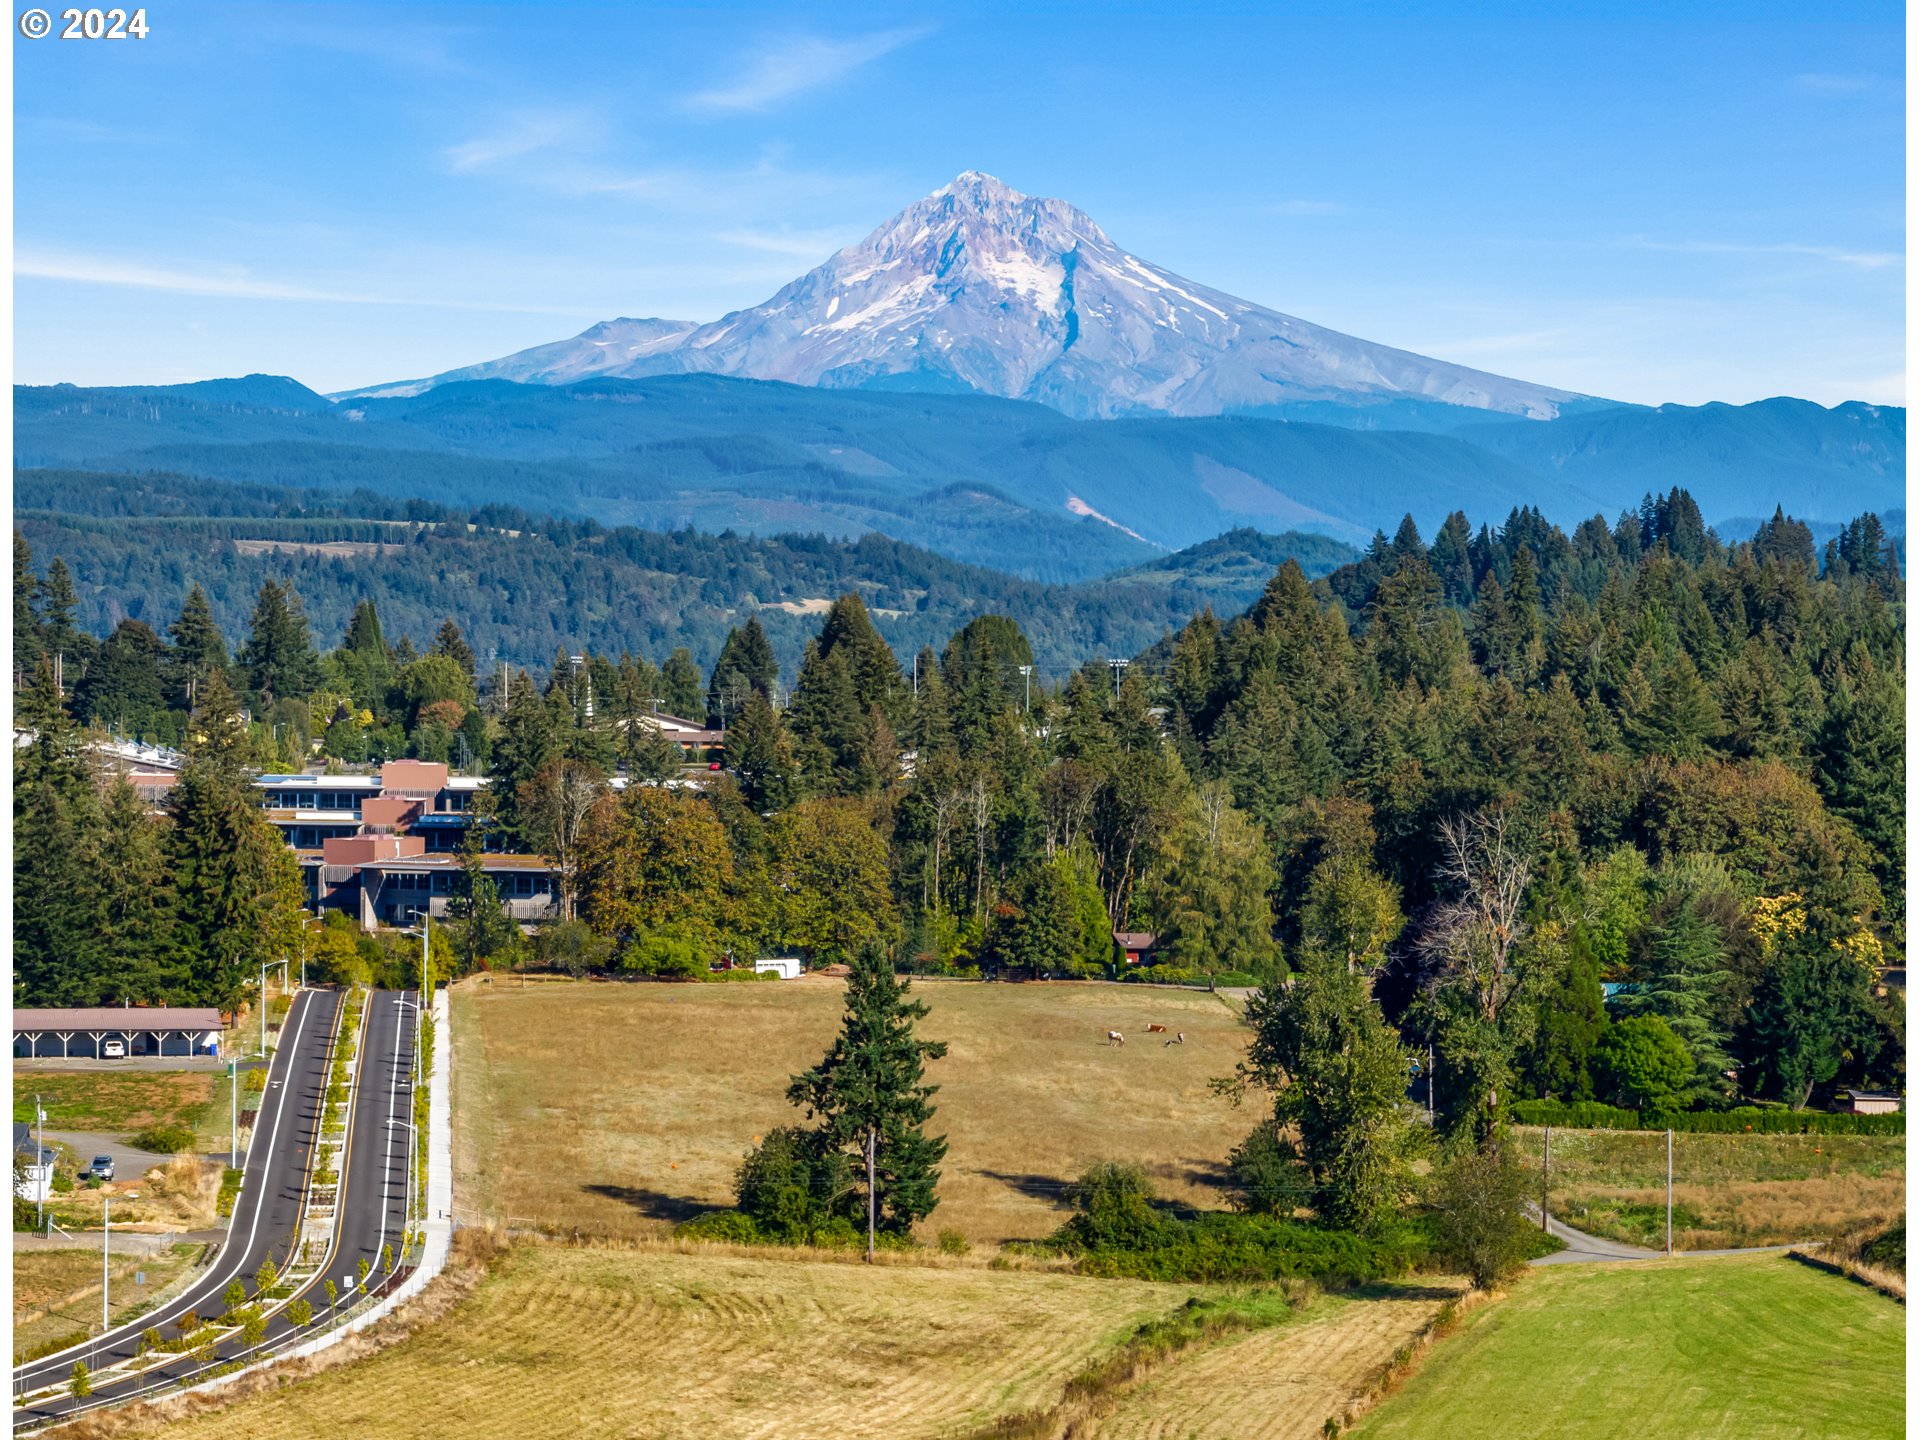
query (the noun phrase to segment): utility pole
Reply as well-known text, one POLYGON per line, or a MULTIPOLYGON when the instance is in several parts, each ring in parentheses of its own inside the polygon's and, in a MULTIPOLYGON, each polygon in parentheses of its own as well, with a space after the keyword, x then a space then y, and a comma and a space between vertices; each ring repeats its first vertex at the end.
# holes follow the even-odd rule
POLYGON ((1672 1171, 1673 1131, 1668 1128, 1667 1135, 1666 1239, 1666 1255, 1670 1259, 1673 1251, 1672 1234, 1672 1196, 1673 1188, 1672 1171))
POLYGON ((872 1264, 874 1255, 876 1220, 876 1195, 875 1191, 877 1128, 870 1124, 867 1147, 868 1201, 867 1263, 872 1264))
POLYGON ((1544 1127, 1543 1140, 1543 1166, 1541 1212, 1541 1224, 1543 1233, 1549 1231, 1548 1208, 1550 1165, 1550 1148, 1551 1126, 1544 1127))
POLYGON ((1031 677, 1034 667, 1030 664, 1022 664, 1018 668, 1023 677, 1024 694, 1023 703, 1023 713, 1030 713, 1030 699, 1031 677))
MULTIPOLYGON (((36 1123, 36 1169, 46 1170, 44 1139, 44 1110, 40 1096, 35 1094, 36 1123)), ((46 1196, 50 1188, 51 1173, 36 1185, 37 1209, 36 1228, 44 1229, 46 1196)))

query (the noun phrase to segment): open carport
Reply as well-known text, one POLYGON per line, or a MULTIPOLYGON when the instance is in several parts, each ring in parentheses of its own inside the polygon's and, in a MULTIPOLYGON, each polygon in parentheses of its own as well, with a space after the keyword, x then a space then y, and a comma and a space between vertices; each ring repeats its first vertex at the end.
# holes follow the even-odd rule
POLYGON ((78 1007, 21 1009, 13 1011, 13 1054, 15 1058, 99 1058, 107 1040, 120 1040, 129 1056, 172 1056, 185 1057, 217 1055, 224 1024, 221 1012, 212 1008, 162 1007, 78 1007))

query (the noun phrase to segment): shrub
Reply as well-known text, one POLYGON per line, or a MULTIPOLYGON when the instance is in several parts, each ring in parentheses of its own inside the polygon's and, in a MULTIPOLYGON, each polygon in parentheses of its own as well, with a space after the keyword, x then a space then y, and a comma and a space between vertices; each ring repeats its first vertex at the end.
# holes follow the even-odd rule
POLYGON ((160 1154, 180 1154, 194 1149, 196 1137, 192 1129, 183 1125, 158 1124, 145 1128, 132 1137, 132 1143, 137 1148, 160 1154))
POLYGON ((1636 1015, 1609 1026, 1594 1050, 1593 1064, 1600 1086, 1617 1100, 1636 1107, 1671 1106, 1683 1096, 1694 1074, 1694 1061, 1688 1049, 1664 1019, 1653 1015, 1636 1015))
POLYGON ((719 1210, 704 1214, 677 1226, 674 1232, 678 1237, 724 1243, 751 1244, 764 1243, 765 1239, 752 1217, 738 1210, 719 1210))
POLYGON ((1904 1272, 1906 1268, 1904 1221, 1885 1232, 1866 1241, 1859 1248, 1859 1258, 1871 1264, 1904 1272))
POLYGON ((1522 1211, 1525 1173, 1508 1146, 1495 1139, 1482 1146, 1465 1148, 1444 1162, 1437 1173, 1434 1200, 1442 1253, 1461 1268, 1479 1288, 1488 1289, 1523 1267, 1531 1241, 1522 1211))
POLYGON ((303 1327, 311 1323, 313 1313, 311 1303, 304 1299, 291 1301, 287 1308, 287 1316, 290 1323, 296 1326, 303 1327))
POLYGON ((265 1316, 256 1308, 250 1308, 242 1319, 241 1330, 243 1342, 250 1347, 259 1345, 265 1338, 267 1323, 265 1316))
POLYGON ((779 1243, 824 1243, 817 1237, 836 1219, 851 1220, 855 1196, 852 1164, 844 1154, 830 1147, 818 1132, 795 1127, 782 1127, 769 1133, 744 1159, 736 1174, 735 1188, 740 1210, 752 1219, 762 1238, 779 1243))
POLYGON ((951 1255, 965 1255, 971 1251, 971 1243, 963 1233, 955 1229, 949 1228, 940 1230, 937 1241, 937 1248, 941 1253, 951 1255))
POLYGON ((246 1303, 246 1292, 243 1282, 237 1278, 230 1282, 223 1293, 222 1299, 228 1319, 232 1319, 246 1303))
POLYGON ((1076 1242, 1089 1248, 1126 1249, 1155 1244, 1163 1220, 1155 1208, 1151 1184, 1144 1168, 1136 1164, 1101 1162, 1087 1169, 1068 1192, 1069 1201, 1080 1212, 1062 1228, 1062 1234, 1071 1231, 1076 1242))
POLYGON ((80 1330, 53 1337, 15 1352, 14 1363, 19 1365, 88 1341, 92 1334, 86 1330, 80 1330))
POLYGON ((1255 1128, 1241 1144, 1228 1154, 1229 1182, 1235 1207, 1247 1213, 1289 1216, 1308 1192, 1308 1180, 1293 1147, 1280 1138, 1276 1127, 1270 1120, 1255 1128))
POLYGON ((92 1392, 89 1370, 85 1362, 76 1360, 72 1369, 70 1387, 72 1396, 77 1399, 87 1398, 92 1392))
POLYGON ((263 1260, 256 1273, 255 1284, 256 1291, 263 1294, 272 1290, 278 1282, 278 1269, 270 1256, 263 1260))
POLYGON ((156 1327, 149 1327, 142 1332, 139 1343, 139 1353, 143 1355, 149 1352, 159 1350, 164 1342, 161 1332, 156 1327))
POLYGON ((707 973, 707 958, 698 939, 670 927, 663 928, 639 934, 628 944, 620 960, 621 968, 638 975, 666 979, 695 979, 707 973))

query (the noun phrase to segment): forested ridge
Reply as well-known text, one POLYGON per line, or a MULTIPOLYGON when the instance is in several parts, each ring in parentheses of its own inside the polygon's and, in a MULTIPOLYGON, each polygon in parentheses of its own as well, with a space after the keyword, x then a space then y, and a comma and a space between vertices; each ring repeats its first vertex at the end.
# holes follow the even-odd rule
POLYGON ((860 592, 889 642, 905 651, 940 642, 974 613, 1013 614, 1030 637, 1041 673, 1062 678, 1090 655, 1135 653, 1205 604, 1247 604, 1281 558, 1294 557, 1316 576, 1353 557, 1352 548, 1323 536, 1239 531, 1106 579, 1069 586, 1043 584, 953 560, 876 533, 858 539, 614 528, 496 505, 457 508, 360 492, 341 493, 221 483, 172 474, 135 476, 66 471, 21 471, 16 479, 16 527, 37 553, 61 555, 73 582, 76 626, 101 637, 127 618, 164 630, 192 585, 201 585, 223 630, 238 634, 263 583, 272 578, 293 583, 318 631, 338 634, 362 599, 376 602, 388 634, 424 645, 446 615, 455 614, 481 660, 545 666, 556 649, 664 656, 683 645, 703 668, 711 666, 730 628, 756 612, 790 674, 819 615, 786 611, 852 591, 860 592), (264 541, 334 549, 268 549, 264 541))
MULTIPOLYGON (((263 586, 244 642, 232 657, 202 595, 192 595, 166 640, 123 624, 90 656, 74 625, 70 575, 16 548, 16 626, 26 653, 81 655, 70 703, 98 724, 135 691, 183 707, 188 684, 248 701, 255 763, 294 764, 312 742, 345 761, 407 752, 486 766, 502 838, 553 855, 563 875, 565 916, 528 945, 470 893, 450 937, 460 964, 545 962, 571 970, 698 975, 714 955, 780 949, 835 960, 878 941, 910 968, 1015 976, 1112 974, 1114 928, 1154 933, 1157 978, 1318 976, 1309 992, 1398 1033, 1382 1045, 1434 1046, 1442 1109, 1492 1124, 1516 1095, 1706 1106, 1745 1096, 1799 1103, 1838 1083, 1897 1083, 1904 1069, 1902 1016, 1881 975, 1904 946, 1904 587, 1892 544, 1870 514, 1819 548, 1806 527, 1780 514, 1728 547, 1677 489, 1610 523, 1597 516, 1567 534, 1527 509, 1476 533, 1456 513, 1427 542, 1411 520, 1317 583, 1289 561, 1242 615, 1199 614, 1125 666, 1093 660, 1060 685, 1031 684, 1032 643, 1011 618, 982 614, 910 659, 889 648, 857 594, 836 599, 789 675, 756 621, 734 629, 705 675, 687 655, 565 658, 482 701, 461 616, 449 616, 425 653, 383 638, 379 607, 363 602, 335 651, 315 652, 296 586, 263 586), (635 718, 664 692, 729 724, 726 771, 702 792, 606 781, 671 774, 677 760, 635 718), (1372 977, 1355 996, 1333 983, 1332 971, 1372 977)), ((16 842, 20 902, 66 892, 31 873, 44 848, 16 842)), ((30 995, 42 925, 23 909, 15 965, 30 995)), ((199 749, 236 729, 232 719, 183 726, 199 749)), ((84 823, 148 832, 122 810, 84 823)), ((47 793, 29 774, 17 790, 17 808, 47 793)))

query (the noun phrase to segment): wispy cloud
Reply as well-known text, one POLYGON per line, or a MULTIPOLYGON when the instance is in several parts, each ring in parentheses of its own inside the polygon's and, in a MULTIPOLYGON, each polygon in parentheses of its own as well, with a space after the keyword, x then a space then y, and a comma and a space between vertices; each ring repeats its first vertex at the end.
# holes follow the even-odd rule
POLYGON ((1804 73, 1794 77, 1794 86, 1803 93, 1825 97, 1842 97, 1860 94, 1875 87, 1876 79, 1873 75, 1853 75, 1829 73, 1804 73))
POLYGON ((448 148, 444 153, 450 168, 458 174, 486 169, 570 141, 584 141, 595 129, 580 112, 526 112, 511 118, 506 126, 496 132, 448 148))
POLYGON ((1882 270, 1904 265, 1905 254, 1895 251, 1858 250, 1845 247, 1796 243, 1757 243, 1706 241, 1663 241, 1644 236, 1630 236, 1621 243, 1631 248, 1674 253, 1746 255, 1783 255, 1811 257, 1863 270, 1882 270))
POLYGON ((806 260, 821 260, 859 237, 857 232, 841 229, 803 231, 734 229, 715 233, 713 238, 722 243, 771 254, 806 260))
POLYGON ((485 301, 433 298, 420 294, 399 295, 285 282, 256 276, 241 270, 203 270, 94 255, 23 249, 16 251, 14 272, 17 277, 220 298, 416 307, 451 310, 580 316, 595 313, 574 308, 517 305, 485 301))
POLYGON ((764 110, 795 95, 834 83, 865 65, 930 33, 931 26, 896 28, 841 40, 812 37, 796 37, 767 44, 730 81, 687 97, 685 107, 695 112, 722 113, 764 110))

